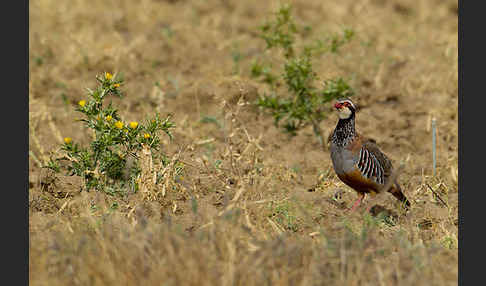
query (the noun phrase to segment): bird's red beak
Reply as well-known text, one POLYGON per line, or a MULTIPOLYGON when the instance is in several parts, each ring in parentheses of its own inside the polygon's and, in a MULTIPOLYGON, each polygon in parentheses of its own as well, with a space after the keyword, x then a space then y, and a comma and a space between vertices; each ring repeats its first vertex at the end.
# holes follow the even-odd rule
POLYGON ((336 102, 334 106, 336 109, 340 109, 342 106, 342 104, 338 102, 337 103, 336 102))

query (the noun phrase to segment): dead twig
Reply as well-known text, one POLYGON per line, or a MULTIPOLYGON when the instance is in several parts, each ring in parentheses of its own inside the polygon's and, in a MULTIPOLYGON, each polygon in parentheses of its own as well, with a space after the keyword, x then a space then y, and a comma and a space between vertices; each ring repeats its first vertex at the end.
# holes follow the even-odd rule
POLYGON ((445 207, 450 207, 444 202, 446 201, 443 201, 439 194, 434 190, 433 189, 428 183, 425 183, 432 192, 439 200, 445 207))

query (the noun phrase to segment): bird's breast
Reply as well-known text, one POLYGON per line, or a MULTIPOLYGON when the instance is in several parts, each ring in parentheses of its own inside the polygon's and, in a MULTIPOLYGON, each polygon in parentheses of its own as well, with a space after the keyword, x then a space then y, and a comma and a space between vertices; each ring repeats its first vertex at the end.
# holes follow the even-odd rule
POLYGON ((333 165, 334 169, 337 174, 341 174, 354 171, 356 169, 357 159, 355 155, 351 151, 333 144, 332 143, 330 152, 333 165))

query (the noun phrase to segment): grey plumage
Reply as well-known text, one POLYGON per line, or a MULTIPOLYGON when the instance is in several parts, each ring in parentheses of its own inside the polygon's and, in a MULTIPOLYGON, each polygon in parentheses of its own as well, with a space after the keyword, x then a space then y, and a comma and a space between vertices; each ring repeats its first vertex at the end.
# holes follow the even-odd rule
MULTIPOLYGON (((337 102, 335 106, 338 111, 340 118, 334 131, 331 136, 330 154, 334 169, 339 178, 346 184, 354 189, 360 194, 360 198, 353 208, 358 205, 366 193, 380 193, 391 178, 393 171, 393 167, 390 160, 379 148, 374 140, 366 139, 356 132, 355 127, 355 106, 348 98, 337 102)), ((410 203, 403 193, 396 179, 394 178, 391 187, 386 190, 409 207, 410 203)))

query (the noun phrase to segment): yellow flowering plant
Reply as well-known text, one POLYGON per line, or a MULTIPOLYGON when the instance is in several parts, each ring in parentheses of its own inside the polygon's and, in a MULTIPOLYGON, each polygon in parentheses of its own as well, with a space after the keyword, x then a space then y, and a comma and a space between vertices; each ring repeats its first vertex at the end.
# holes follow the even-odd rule
POLYGON ((129 123, 130 128, 132 129, 136 129, 138 126, 138 122, 134 121, 133 121, 129 123))
MULTIPOLYGON (((94 131, 94 139, 87 147, 83 147, 76 143, 69 137, 64 138, 64 144, 60 147, 66 154, 55 160, 51 160, 48 167, 56 171, 60 170, 59 161, 68 160, 66 168, 70 175, 78 175, 85 179, 86 190, 92 189, 103 190, 109 193, 118 182, 119 190, 127 190, 127 186, 137 190, 136 178, 140 171, 137 164, 133 167, 127 168, 127 158, 134 155, 145 144, 155 151, 159 151, 160 139, 159 134, 161 130, 172 139, 171 129, 175 127, 174 123, 170 121, 170 115, 163 119, 157 114, 151 118, 147 118, 145 122, 129 121, 125 124, 118 111, 111 103, 103 104, 107 96, 123 97, 119 88, 123 80, 120 76, 106 72, 102 75, 96 77, 99 84, 95 90, 88 89, 88 97, 79 101, 76 110, 84 115, 79 121, 83 122, 85 127, 94 131)), ((167 157, 162 153, 162 160, 167 157)))
POLYGON ((119 121, 118 121, 114 124, 117 129, 122 129, 124 125, 123 122, 119 121))

